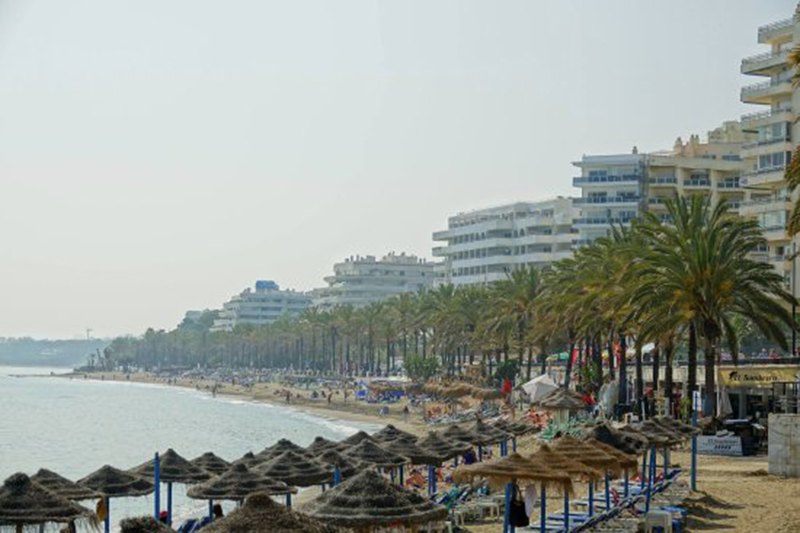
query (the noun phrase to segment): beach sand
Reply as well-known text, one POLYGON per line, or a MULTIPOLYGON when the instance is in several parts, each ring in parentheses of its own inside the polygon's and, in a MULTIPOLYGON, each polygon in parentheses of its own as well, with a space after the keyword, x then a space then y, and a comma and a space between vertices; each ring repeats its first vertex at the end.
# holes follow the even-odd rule
MULTIPOLYGON (((767 456, 741 458, 703 455, 698 457, 698 491, 685 503, 690 510, 688 531, 716 532, 800 533, 800 480, 768 475, 767 456)), ((310 390, 303 388, 292 388, 292 402, 288 405, 319 416, 379 424, 393 424, 401 429, 420 435, 433 428, 422 423, 420 414, 413 411, 408 424, 403 421, 403 402, 390 405, 388 416, 379 416, 377 405, 354 401, 351 394, 346 403, 342 394, 334 395, 330 404, 324 398, 310 399, 310 390)), ((281 392, 288 388, 272 383, 256 384, 250 389, 241 386, 223 385, 217 393, 287 406, 281 392)), ((99 379, 148 383, 167 384, 166 380, 147 374, 131 374, 129 380, 121 373, 92 374, 90 379, 99 379)), ((467 526, 468 531, 476 533, 495 533, 502 530, 502 525, 496 520, 467 526)), ((188 380, 175 380, 172 385, 210 391, 214 383, 210 381, 188 380)), ((688 467, 690 459, 688 451, 674 451, 671 461, 684 466, 684 479, 688 482, 688 467)), ((536 449, 535 437, 522 437, 518 448, 521 453, 530 453, 536 449)), ((298 495, 298 502, 315 497, 319 489, 313 488, 298 495)), ((77 374, 74 379, 82 379, 82 374, 77 374)))

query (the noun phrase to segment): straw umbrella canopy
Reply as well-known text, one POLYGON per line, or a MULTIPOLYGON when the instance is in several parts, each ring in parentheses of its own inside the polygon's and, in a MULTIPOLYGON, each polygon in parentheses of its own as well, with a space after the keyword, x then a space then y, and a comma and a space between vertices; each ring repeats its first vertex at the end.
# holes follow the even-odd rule
POLYGON ((339 442, 342 448, 348 448, 357 445, 363 441, 366 440, 376 443, 378 442, 374 439, 367 433, 362 430, 339 442))
POLYGON ((698 435, 703 432, 698 428, 681 422, 669 417, 663 416, 651 419, 654 423, 674 432, 681 434, 688 438, 694 436, 698 435))
POLYGON ((230 467, 230 463, 211 452, 207 452, 189 461, 194 465, 214 475, 218 475, 226 471, 230 467))
MULTIPOLYGON (((209 473, 181 456, 170 447, 168 450, 159 456, 160 468, 160 481, 164 483, 181 483, 190 484, 204 481, 212 477, 209 473)), ((130 470, 131 473, 148 479, 154 477, 155 463, 155 459, 152 459, 130 470)))
POLYGON ((592 468, 615 475, 619 475, 622 470, 620 463, 616 458, 600 450, 574 438, 566 436, 558 439, 553 442, 553 449, 558 452, 567 457, 582 463, 592 468))
POLYGON ((120 526, 120 533, 172 533, 175 531, 163 523, 158 521, 152 516, 128 518, 121 521, 120 526))
POLYGON ((587 437, 594 439, 612 447, 626 454, 630 454, 637 455, 643 453, 648 448, 648 440, 641 435, 635 432, 627 432, 616 429, 612 427, 607 423, 602 423, 591 428, 586 434, 587 437))
POLYGON ((572 482, 570 477, 566 472, 555 470, 536 458, 525 458, 515 452, 506 456, 495 460, 459 466, 453 473, 453 479, 457 482, 471 482, 477 477, 486 478, 493 487, 501 487, 516 480, 522 480, 541 483, 547 486, 551 486, 572 493, 572 482))
POLYGON ((455 441, 465 442, 474 445, 481 446, 487 444, 489 439, 484 435, 479 435, 469 430, 457 425, 452 425, 445 429, 442 433, 445 437, 455 441))
POLYGON ((278 480, 293 486, 304 487, 324 483, 331 480, 331 472, 318 462, 305 455, 290 451, 286 451, 270 460, 255 467, 254 471, 272 479, 278 480))
POLYGON ((406 458, 413 464, 422 465, 435 464, 439 464, 435 455, 431 455, 430 451, 422 448, 416 443, 416 439, 412 441, 402 438, 394 440, 380 443, 379 446, 383 449, 406 458))
POLYGON ((93 490, 72 481, 56 473, 46 469, 41 469, 30 478, 32 482, 37 483, 49 491, 69 500, 76 501, 100 498, 100 494, 93 490))
POLYGON ((91 488, 107 498, 128 497, 134 497, 147 495, 154 491, 154 486, 153 482, 130 473, 105 464, 103 467, 83 478, 78 480, 78 484, 91 488))
POLYGON ((422 438, 417 441, 417 446, 428 453, 429 457, 434 458, 434 461, 426 463, 437 465, 444 461, 460 456, 470 450, 472 446, 470 444, 446 438, 439 433, 432 431, 422 438))
POLYGON ((670 447, 683 441, 683 436, 679 436, 672 432, 656 424, 644 422, 635 426, 622 426, 621 430, 630 432, 633 431, 646 438, 651 446, 662 447, 670 447))
POLYGON ((408 432, 401 430, 390 424, 370 436, 379 443, 384 443, 397 440, 414 441, 416 440, 416 436, 408 432))
POLYGON ((585 408, 585 404, 580 394, 570 390, 559 388, 549 393, 538 401, 532 404, 542 408, 554 410, 562 410, 577 411, 585 408))
POLYGON ((545 443, 533 454, 528 458, 537 460, 554 470, 564 472, 571 478, 587 482, 597 481, 603 479, 603 473, 576 460, 560 453, 545 443))
POLYGON ((399 466, 408 462, 408 458, 386 450, 371 440, 364 439, 358 444, 349 448, 343 452, 344 456, 352 460, 378 467, 385 468, 390 468, 399 466))
POLYGON ((473 434, 485 436, 486 440, 485 444, 493 444, 507 440, 512 437, 506 432, 487 424, 481 420, 477 420, 471 428, 470 428, 473 434))
POLYGON ((231 465, 229 470, 222 474, 202 483, 194 485, 188 489, 187 496, 194 499, 217 500, 229 500, 240 501, 245 499, 248 495, 258 492, 264 492, 271 495, 279 495, 293 493, 297 491, 283 482, 269 478, 262 474, 249 469, 243 463, 231 465))
POLYGON ((305 455, 307 454, 306 449, 298 445, 287 439, 283 438, 273 445, 266 448, 254 455, 259 462, 266 462, 280 455, 285 452, 290 451, 300 454, 305 455))
POLYGON ((16 473, 5 480, 3 485, 0 489, 0 524, 15 525, 20 532, 25 525, 37 525, 49 522, 67 522, 71 520, 82 518, 90 518, 95 515, 92 511, 73 502, 66 498, 48 490, 41 485, 32 481, 25 473, 16 473))
POLYGON ((231 463, 231 466, 238 464, 243 464, 249 468, 255 467, 263 461, 258 458, 251 452, 247 452, 240 458, 231 463))
POLYGON ((538 431, 538 428, 529 423, 524 422, 520 421, 516 421, 508 423, 506 431, 508 431, 517 436, 521 436, 536 432, 538 431))
POLYGON ((340 448, 340 443, 332 441, 318 435, 311 444, 305 448, 305 452, 314 456, 320 453, 330 450, 336 450, 340 448))
POLYGON ((323 452, 317 456, 317 458, 327 470, 333 472, 334 468, 338 467, 342 476, 349 477, 358 471, 358 463, 350 459, 343 456, 339 451, 331 449, 323 452))
POLYGON ((448 513, 445 507, 434 504, 421 495, 392 484, 375 471, 365 470, 314 499, 300 506, 299 511, 326 523, 342 527, 352 528, 358 531, 369 531, 373 528, 394 525, 412 526, 445 519, 448 513))
POLYGON ((624 471, 637 470, 638 468, 638 460, 635 454, 627 454, 609 445, 595 439, 589 439, 584 441, 589 445, 606 453, 617 459, 620 465, 624 471))
POLYGON ((214 521, 202 530, 208 533, 271 533, 277 531, 284 533, 336 533, 342 530, 296 512, 289 508, 274 502, 268 494, 256 493, 247 497, 243 506, 235 510, 226 517, 214 521))

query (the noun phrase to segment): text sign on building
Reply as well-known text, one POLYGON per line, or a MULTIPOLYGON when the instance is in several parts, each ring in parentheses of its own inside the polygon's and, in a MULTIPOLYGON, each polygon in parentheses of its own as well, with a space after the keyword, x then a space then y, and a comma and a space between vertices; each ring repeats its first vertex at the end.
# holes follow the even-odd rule
POLYGON ((720 385, 728 387, 742 387, 771 388, 773 383, 797 381, 797 376, 800 371, 800 366, 795 365, 781 366, 755 366, 749 367, 720 366, 719 370, 720 380, 720 385))
POLYGON ((697 436, 697 447, 698 453, 708 455, 716 455, 743 456, 741 438, 737 436, 728 436, 724 437, 710 436, 697 436))

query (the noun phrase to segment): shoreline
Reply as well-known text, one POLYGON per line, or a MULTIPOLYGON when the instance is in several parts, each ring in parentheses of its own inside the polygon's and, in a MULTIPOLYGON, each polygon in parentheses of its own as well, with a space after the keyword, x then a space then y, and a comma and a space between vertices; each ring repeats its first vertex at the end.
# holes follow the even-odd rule
MULTIPOLYGON (((314 389, 290 387, 271 382, 254 384, 250 389, 239 385, 219 384, 217 394, 220 398, 244 400, 255 403, 267 404, 276 407, 284 407, 332 421, 366 423, 381 426, 392 424, 400 429, 419 435, 425 434, 428 428, 412 410, 408 422, 404 422, 402 413, 403 407, 407 404, 405 400, 389 405, 367 404, 350 397, 345 404, 341 394, 336 391, 330 404, 324 399, 313 400, 306 396, 314 389), (281 400, 278 392, 287 390, 292 392, 292 400, 289 404, 281 400), (389 415, 378 415, 379 407, 388 407, 389 415)), ((44 375, 40 377, 54 377, 79 380, 84 379, 93 381, 150 385, 193 390, 212 396, 211 388, 217 383, 211 380, 175 379, 167 380, 148 373, 130 374, 130 380, 121 372, 107 372, 91 374, 70 372, 65 374, 44 375)))

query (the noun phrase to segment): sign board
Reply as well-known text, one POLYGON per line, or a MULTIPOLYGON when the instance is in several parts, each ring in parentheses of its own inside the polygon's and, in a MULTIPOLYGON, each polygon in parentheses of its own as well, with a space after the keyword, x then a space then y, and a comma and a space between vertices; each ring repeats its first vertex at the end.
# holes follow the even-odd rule
POLYGON ((719 385, 731 388, 738 387, 767 388, 772 388, 773 383, 786 382, 794 382, 798 380, 798 373, 800 373, 800 366, 796 365, 761 365, 757 366, 719 366, 719 385))
POLYGON ((723 437, 701 435, 697 437, 697 449, 699 454, 710 455, 743 456, 741 437, 732 435, 723 437))

